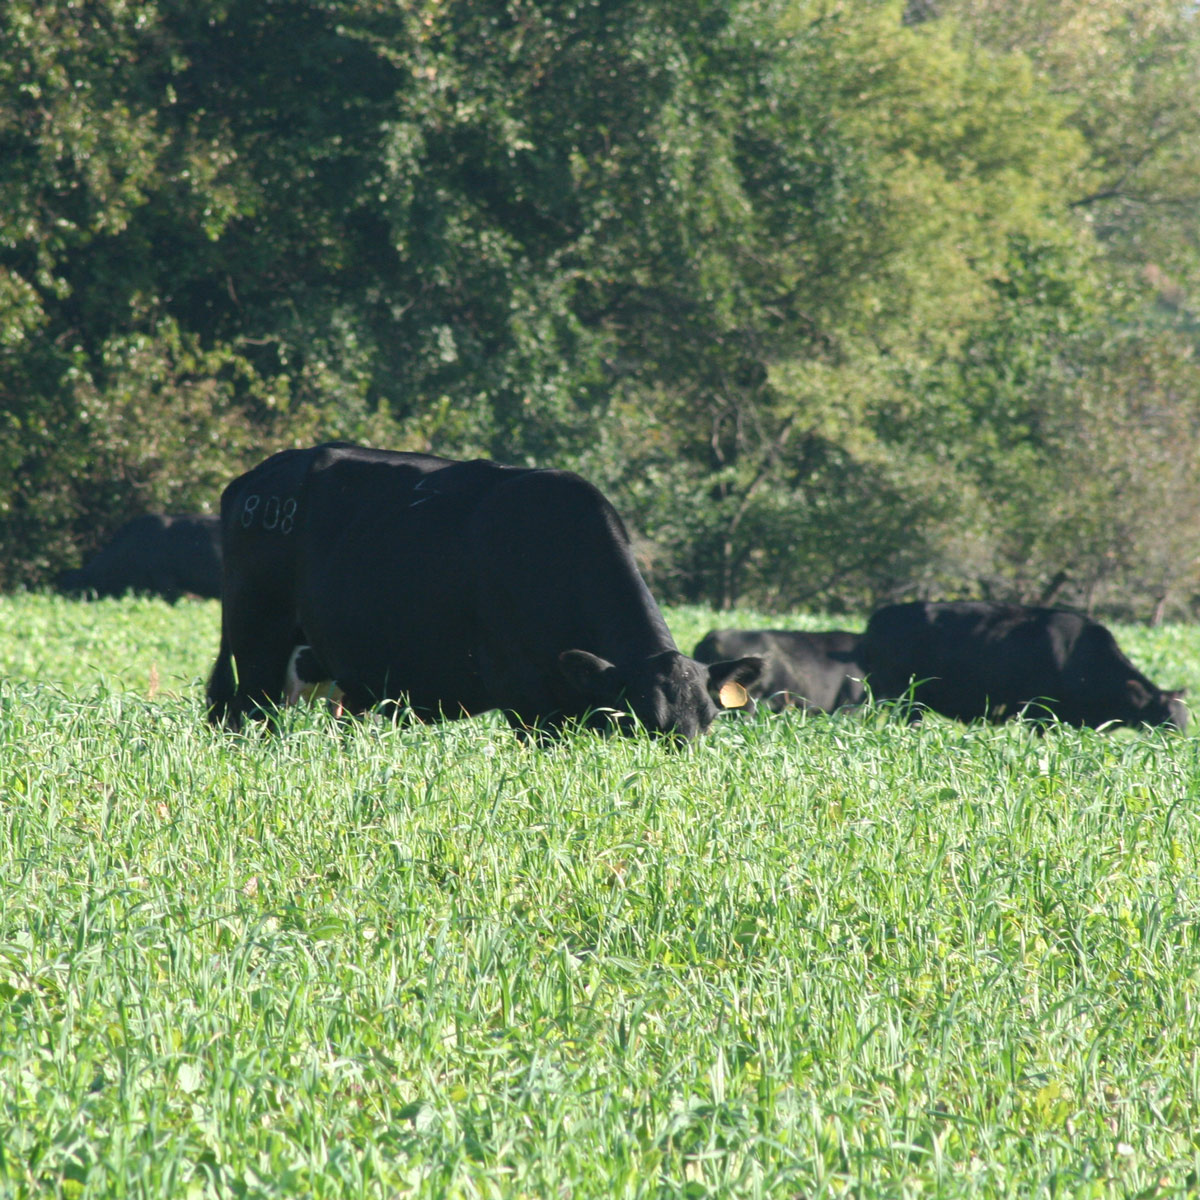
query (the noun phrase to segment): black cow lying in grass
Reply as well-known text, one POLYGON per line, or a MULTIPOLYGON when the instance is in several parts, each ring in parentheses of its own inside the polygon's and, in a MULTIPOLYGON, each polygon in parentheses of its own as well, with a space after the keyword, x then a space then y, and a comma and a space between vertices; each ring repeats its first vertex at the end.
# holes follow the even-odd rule
POLYGON ((981 717, 997 723, 1022 715, 1034 720, 1054 718, 1068 725, 1097 727, 1113 722, 1131 726, 1170 724, 1183 731, 1188 715, 1179 691, 1162 691, 1138 671, 1119 649, 1110 630, 1092 619, 1072 611, 968 602, 950 603, 916 602, 883 607, 871 616, 862 644, 862 658, 875 699, 899 699, 910 694, 915 703, 964 722, 981 717))
POLYGON ((131 591, 160 596, 172 602, 188 593, 207 598, 218 598, 221 593, 222 552, 220 522, 217 516, 146 514, 124 523, 108 543, 80 569, 61 572, 56 579, 56 588, 65 594, 116 597, 131 591))
POLYGON ((752 695, 777 713, 788 706, 828 713, 845 706, 859 704, 864 699, 863 670, 858 658, 861 635, 841 630, 819 632, 719 629, 710 631, 696 646, 692 656, 701 662, 714 662, 747 655, 759 655, 765 660, 765 667, 759 682, 750 689, 752 695))
POLYGON ((584 719, 589 726, 692 737, 706 730, 722 707, 746 707, 763 663, 755 657, 704 666, 681 654, 634 563, 627 534, 613 507, 591 484, 571 473, 334 444, 278 453, 227 486, 221 500, 225 563, 220 651, 208 685, 209 719, 237 728, 245 716, 267 713, 308 684, 335 679, 341 705, 352 713, 400 697, 423 719, 456 718, 500 708, 516 729, 552 736, 568 721, 584 719))

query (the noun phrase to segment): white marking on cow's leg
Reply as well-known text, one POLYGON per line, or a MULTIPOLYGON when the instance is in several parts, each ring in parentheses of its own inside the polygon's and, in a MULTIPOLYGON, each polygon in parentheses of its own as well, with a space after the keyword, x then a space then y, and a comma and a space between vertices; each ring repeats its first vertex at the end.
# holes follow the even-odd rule
POLYGON ((311 697, 313 686, 300 679, 297 669, 297 661, 301 653, 308 647, 296 645, 288 661, 285 675, 284 696, 284 706, 296 705, 302 699, 307 699, 311 697))
POLYGON ((318 699, 323 699, 332 715, 339 718, 344 715, 344 703, 345 693, 333 679, 305 680, 299 675, 298 662, 302 653, 311 648, 303 645, 295 647, 287 665, 284 689, 284 706, 296 705, 301 701, 312 702, 318 699))

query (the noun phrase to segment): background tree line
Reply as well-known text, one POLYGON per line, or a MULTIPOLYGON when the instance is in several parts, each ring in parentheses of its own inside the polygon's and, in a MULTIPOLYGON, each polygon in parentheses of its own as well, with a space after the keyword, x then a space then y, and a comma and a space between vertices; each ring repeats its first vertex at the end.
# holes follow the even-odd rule
POLYGON ((608 492, 633 528, 652 587, 667 599, 861 611, 884 597, 927 594, 1073 602, 1125 617, 1194 614, 1200 607, 1200 375, 1195 356, 1200 252, 1200 26, 1188 0, 576 0, 4 0, 0 68, 0 587, 39 585, 137 511, 213 509, 225 481, 269 451, 323 437, 580 469, 608 492))

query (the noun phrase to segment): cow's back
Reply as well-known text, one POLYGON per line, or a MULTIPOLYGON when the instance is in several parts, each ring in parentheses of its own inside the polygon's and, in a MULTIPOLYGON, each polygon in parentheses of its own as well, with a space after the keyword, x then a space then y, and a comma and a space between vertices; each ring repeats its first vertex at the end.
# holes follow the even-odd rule
MULTIPOLYGON (((872 694, 878 699, 894 699, 908 695, 939 712, 965 721, 978 718, 1007 719, 1025 705, 1061 693, 1061 651, 1052 644, 1049 626, 1041 611, 976 602, 914 602, 883 607, 870 617, 863 642, 863 660, 872 694)), ((1064 628, 1059 633, 1066 638, 1074 632, 1064 628)))

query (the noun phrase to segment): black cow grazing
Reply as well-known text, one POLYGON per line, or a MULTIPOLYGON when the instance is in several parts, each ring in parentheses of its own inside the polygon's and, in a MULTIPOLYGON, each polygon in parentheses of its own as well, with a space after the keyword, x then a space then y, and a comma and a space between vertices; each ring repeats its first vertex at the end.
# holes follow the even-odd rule
POLYGON ((296 685, 335 679, 347 710, 357 713, 381 701, 403 698, 422 719, 456 718, 501 708, 514 728, 553 736, 566 721, 586 717, 588 725, 691 737, 707 729, 721 707, 744 707, 763 664, 756 657, 704 666, 680 653, 634 562, 622 520, 600 492, 580 477, 566 471, 508 467, 482 460, 464 462, 337 443, 276 454, 230 484, 221 496, 225 562, 221 648, 208 685, 208 719, 238 728, 246 715, 270 713, 296 685))
POLYGON ((188 592, 206 598, 218 598, 221 593, 222 556, 220 520, 217 516, 148 514, 132 519, 120 527, 110 542, 80 569, 61 572, 56 579, 57 590, 69 594, 94 594, 98 596, 120 596, 129 591, 157 595, 173 602, 188 592))
POLYGON ((1053 608, 1031 608, 970 602, 948 603, 915 602, 882 607, 871 616, 863 641, 862 658, 875 699, 903 698, 912 686, 914 700, 943 715, 965 721, 983 717, 997 723, 1023 714, 1033 720, 1053 718, 1070 725, 1096 727, 1112 722, 1133 726, 1170 724, 1184 730, 1188 716, 1179 691, 1162 691, 1141 674, 1122 653, 1109 629, 1082 614, 1053 608))
POLYGON ((709 632, 696 646, 693 655, 698 661, 708 663, 749 655, 761 656, 765 662, 763 675, 750 691, 776 713, 791 705, 809 711, 830 713, 842 707, 859 704, 864 699, 863 670, 858 658, 861 635, 843 630, 808 632, 781 630, 757 630, 716 629, 709 632))

